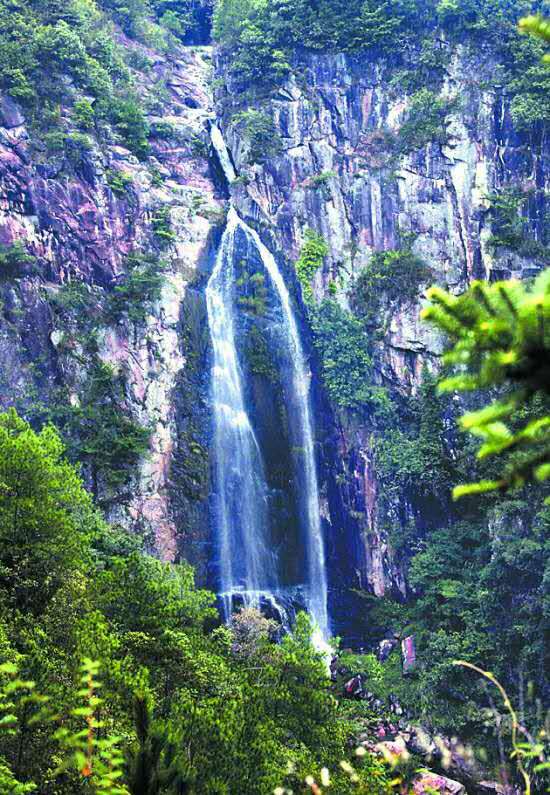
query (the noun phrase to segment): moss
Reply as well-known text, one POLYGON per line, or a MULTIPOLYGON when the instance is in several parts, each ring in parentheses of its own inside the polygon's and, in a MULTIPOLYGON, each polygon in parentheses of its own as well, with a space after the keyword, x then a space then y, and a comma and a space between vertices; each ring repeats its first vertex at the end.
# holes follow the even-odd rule
POLYGON ((274 383, 278 383, 279 379, 278 373, 272 358, 264 330, 256 323, 251 325, 246 337, 244 351, 247 363, 252 374, 265 378, 274 383))
POLYGON ((240 294, 237 300, 238 304, 244 311, 248 312, 257 317, 263 317, 267 310, 267 305, 268 291, 265 282, 265 276, 260 273, 250 273, 246 269, 241 277, 237 280, 237 284, 240 294))

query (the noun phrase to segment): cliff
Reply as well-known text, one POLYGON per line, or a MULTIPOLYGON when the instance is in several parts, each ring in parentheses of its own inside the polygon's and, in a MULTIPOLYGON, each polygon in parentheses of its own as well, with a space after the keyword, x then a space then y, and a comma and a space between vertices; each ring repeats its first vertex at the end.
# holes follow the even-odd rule
POLYGON ((1 405, 13 405, 37 423, 51 418, 65 429, 84 465, 84 476, 101 500, 109 519, 140 530, 162 558, 173 559, 177 555, 178 538, 193 520, 191 505, 207 494, 208 469, 196 427, 201 410, 196 360, 207 341, 201 338, 203 304, 197 297, 201 274, 208 272, 215 231, 225 210, 208 160, 208 124, 212 113, 210 89, 211 54, 209 48, 179 48, 168 57, 124 39, 122 44, 148 58, 148 69, 138 74, 142 96, 158 95, 157 106, 149 116, 152 149, 147 161, 140 161, 111 134, 110 139, 96 140, 70 160, 66 153, 50 156, 27 124, 20 108, 6 94, 1 103, 0 154, 0 243, 4 258, 13 259, 15 272, 3 272, 0 331, 1 405), (140 261, 132 273, 132 255, 147 256, 145 267, 140 261), (114 457, 112 444, 126 446, 114 457), (25 253, 18 252, 15 243, 23 244, 25 253))
MULTIPOLYGON (((232 191, 242 216, 258 226, 289 264, 289 280, 311 229, 328 245, 328 253, 312 281, 316 301, 334 298, 345 310, 351 306, 359 276, 371 267, 376 252, 408 250, 427 266, 432 281, 459 293, 474 279, 527 278, 538 271, 549 255, 544 251, 549 167, 548 139, 539 130, 526 134, 515 130, 506 87, 491 79, 497 68, 490 55, 441 40, 435 42, 447 63, 442 77, 426 86, 425 99, 400 87, 397 70, 382 60, 358 55, 301 55, 289 79, 268 98, 254 99, 251 112, 247 93, 231 77, 215 96, 239 177, 232 191), (525 202, 523 228, 533 245, 501 245, 497 233, 504 222, 494 206, 513 189, 525 202), (256 151, 260 115, 274 125, 261 153, 256 151)), ((390 537, 411 538, 407 525, 413 524, 418 538, 429 520, 430 506, 414 506, 413 488, 395 498, 381 480, 375 449, 380 427, 360 405, 353 410, 326 402, 321 375, 322 362, 317 361, 318 437, 323 463, 323 510, 334 592, 351 586, 369 589, 375 594, 407 595, 406 562, 412 548, 394 554, 390 537)), ((387 294, 380 280, 371 343, 374 362, 373 380, 395 397, 419 393, 424 372, 435 372, 442 342, 419 318, 424 282, 417 283, 412 297, 405 283, 387 294)), ((444 522, 452 521, 447 495, 441 491, 434 496, 446 506, 444 522)), ((334 609, 344 615, 346 597, 333 593, 334 609)), ((221 84, 228 70, 222 57, 216 65, 221 84)), ((451 430, 453 411, 444 418, 445 428, 451 430)), ((447 453, 452 457, 453 439, 449 433, 447 453)))
MULTIPOLYGON (((66 433, 75 456, 84 462, 83 475, 100 499, 109 519, 140 531, 163 559, 185 557, 198 566, 200 582, 208 581, 212 556, 208 508, 210 420, 207 392, 208 339, 205 316, 204 289, 224 221, 228 190, 241 217, 256 229, 281 262, 303 314, 302 332, 312 358, 324 530, 327 541, 333 609, 344 625, 348 591, 354 587, 406 597, 407 541, 397 553, 390 537, 421 532, 431 508, 417 504, 410 493, 390 493, 380 475, 376 443, 380 428, 365 405, 338 405, 324 383, 322 354, 316 351, 293 268, 310 230, 317 232, 329 249, 312 281, 315 300, 332 299, 345 313, 354 308, 354 290, 376 252, 406 252, 425 264, 431 280, 460 292, 473 278, 527 277, 537 271, 544 257, 549 141, 541 133, 521 134, 515 130, 505 89, 489 79, 494 65, 490 58, 441 40, 436 45, 445 53, 446 69, 438 82, 412 94, 401 86, 395 69, 381 60, 358 55, 301 55, 288 79, 266 97, 251 100, 239 91, 222 56, 217 58, 214 74, 209 47, 177 47, 164 55, 121 37, 119 43, 146 56, 150 65, 135 72, 143 97, 157 99, 149 113, 151 153, 140 161, 113 134, 73 152, 51 156, 26 121, 20 107, 6 95, 2 98, 0 138, 0 239, 2 259, 0 333, 1 405, 14 405, 36 424, 52 418, 66 433), (496 245, 498 223, 494 197, 505 195, 511 184, 524 203, 525 228, 537 247, 496 245), (217 118, 230 150, 239 178, 228 187, 210 144, 209 126, 217 118)), ((395 401, 419 394, 425 373, 436 369, 442 342, 418 321, 423 279, 412 291, 377 292, 371 340, 372 386, 385 388, 395 401)), ((264 393, 264 412, 274 412, 264 393)))

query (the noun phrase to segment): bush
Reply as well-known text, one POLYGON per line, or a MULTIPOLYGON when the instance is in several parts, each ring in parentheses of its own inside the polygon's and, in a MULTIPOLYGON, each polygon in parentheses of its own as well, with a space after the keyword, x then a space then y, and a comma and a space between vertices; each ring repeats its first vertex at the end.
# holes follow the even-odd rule
POLYGON ((525 212, 529 196, 521 191, 512 187, 507 187, 486 197, 490 201, 489 215, 491 222, 491 235, 487 243, 494 251, 502 247, 515 251, 521 256, 538 260, 546 264, 550 264, 550 248, 541 243, 529 237, 529 220, 525 212))
POLYGON ((152 227, 154 235, 162 249, 168 247, 175 239, 175 234, 171 227, 171 214, 169 206, 162 206, 155 211, 152 218, 152 227))
POLYGON ((79 100, 75 103, 73 111, 76 124, 84 130, 88 130, 93 129, 95 117, 93 106, 89 100, 84 98, 79 100))
POLYGON ((323 380, 329 395, 334 404, 340 407, 354 409, 374 407, 384 400, 383 391, 372 385, 372 361, 368 353, 368 340, 363 324, 349 312, 343 309, 333 299, 325 299, 311 314, 311 322, 314 335, 314 345, 319 355, 323 380))
POLYGON ((328 253, 328 247, 323 237, 319 235, 310 229, 306 229, 304 243, 301 250, 299 259, 296 261, 295 266, 296 273, 301 286, 304 301, 309 304, 313 302, 313 292, 311 286, 311 282, 318 270, 322 267, 324 260, 328 253))
POLYGON ((407 116, 399 131, 396 146, 399 154, 405 154, 421 148, 430 143, 446 144, 447 140, 447 117, 456 107, 456 103, 439 97, 427 88, 423 88, 412 95, 407 116))
POLYGON ((357 315, 365 320, 368 326, 381 326, 381 314, 384 303, 401 305, 418 301, 420 285, 429 283, 433 276, 432 270, 417 256, 409 249, 379 251, 373 255, 369 263, 359 276, 352 292, 352 304, 357 315))
POLYGON ((137 98, 131 97, 127 99, 118 99, 113 106, 113 116, 117 130, 132 153, 136 155, 139 159, 145 159, 149 153, 149 126, 145 117, 144 111, 137 98))
POLYGON ((137 322, 144 321, 152 305, 160 296, 164 280, 163 275, 165 264, 154 255, 146 255, 135 252, 129 255, 126 262, 128 273, 121 284, 117 285, 107 298, 104 313, 105 318, 109 322, 115 321, 125 315, 132 321, 137 322))
POLYGON ((18 240, 12 244, 6 245, 0 245, 0 280, 7 280, 20 278, 28 274, 29 270, 29 266, 35 263, 35 257, 28 253, 23 243, 18 240))
POLYGON ((123 374, 117 372, 109 365, 94 356, 86 374, 86 383, 80 405, 63 406, 53 411, 54 417, 68 438, 68 449, 72 459, 81 461, 86 465, 95 494, 105 494, 105 488, 119 488, 127 484, 139 462, 148 450, 150 430, 136 422, 129 414, 125 394, 125 382, 123 374))
POLYGON ((238 113, 233 117, 232 122, 248 143, 248 160, 249 164, 262 162, 277 155, 281 150, 281 139, 271 116, 262 111, 251 109, 238 113))
POLYGON ((115 194, 121 197, 127 196, 131 187, 133 184, 133 178, 131 174, 120 170, 109 170, 106 175, 108 185, 115 194))

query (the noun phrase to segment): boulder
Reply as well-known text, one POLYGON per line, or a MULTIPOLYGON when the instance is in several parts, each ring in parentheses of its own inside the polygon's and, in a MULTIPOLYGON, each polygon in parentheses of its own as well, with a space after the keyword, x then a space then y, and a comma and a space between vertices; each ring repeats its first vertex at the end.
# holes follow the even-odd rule
POLYGON ((23 125, 25 120, 18 105, 11 97, 5 95, 0 98, 0 124, 6 128, 11 129, 23 125))
POLYGON ((412 792, 416 795, 433 795, 438 792, 441 795, 467 795, 464 785, 459 782, 437 774, 431 773, 424 773, 416 779, 414 783, 412 792))

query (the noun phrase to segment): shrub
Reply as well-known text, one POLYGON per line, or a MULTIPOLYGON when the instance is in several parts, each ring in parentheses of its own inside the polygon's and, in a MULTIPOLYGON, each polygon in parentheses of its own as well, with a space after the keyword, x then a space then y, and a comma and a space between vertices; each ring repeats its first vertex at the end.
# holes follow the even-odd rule
POLYGON ((133 185, 133 178, 131 174, 120 170, 111 170, 106 173, 107 183, 113 192, 119 196, 123 197, 128 195, 130 187, 133 185))
POLYGON ((28 274, 28 266, 35 263, 35 257, 28 253, 23 243, 18 240, 11 244, 7 245, 0 245, 0 280, 16 279, 28 274))
POLYGON ((129 97, 129 98, 116 100, 113 107, 113 116, 117 130, 132 153, 136 155, 139 159, 145 159, 149 153, 149 126, 146 120, 143 108, 136 97, 129 97))
POLYGON ((84 462, 89 464, 97 494, 97 477, 103 478, 108 486, 115 487, 125 484, 139 461, 147 452, 150 434, 149 429, 142 426, 130 417, 124 407, 124 382, 122 377, 116 373, 110 365, 95 360, 88 374, 85 398, 81 406, 72 409, 74 427, 78 440, 78 454, 84 462))
POLYGON ((85 130, 89 130, 93 128, 94 125, 95 115, 93 106, 88 99, 84 98, 76 101, 73 110, 75 122, 76 122, 78 126, 85 130))
POLYGON ((165 265, 159 258, 151 254, 147 255, 135 252, 127 258, 126 264, 129 271, 121 284, 117 285, 107 299, 104 314, 107 320, 112 322, 125 315, 131 320, 137 322, 145 320, 151 305, 160 297, 163 281, 163 272, 165 265))
POLYGON ((550 248, 538 241, 529 238, 529 218, 523 215, 529 196, 521 191, 512 187, 507 187, 486 197, 490 201, 489 215, 491 222, 491 235, 488 241, 489 245, 494 251, 501 247, 515 251, 521 256, 538 260, 550 265, 550 248))
POLYGON ((169 206, 162 206, 155 211, 152 218, 152 227, 154 235, 162 249, 168 247, 175 239, 175 234, 171 227, 171 214, 169 206))
POLYGON ((278 132, 275 127, 272 117, 262 111, 251 109, 238 113, 233 117, 232 122, 246 140, 248 144, 248 163, 262 163, 267 159, 276 156, 281 150, 281 140, 278 132))
POLYGON ((427 88, 423 88, 412 95, 407 116, 399 131, 396 145, 399 153, 405 154, 425 146, 430 143, 445 144, 447 140, 447 116, 456 107, 456 103, 439 97, 427 88))
POLYGON ((309 228, 305 233, 305 239, 299 257, 295 264, 296 273, 301 286, 303 299, 307 303, 312 303, 313 299, 313 292, 311 286, 311 282, 318 270, 322 267, 324 260, 328 253, 328 247, 323 237, 319 235, 309 228))
POLYGON ((385 301, 399 305, 418 301, 420 286, 429 282, 433 276, 432 270, 417 256, 409 249, 376 252, 365 269, 360 273, 352 293, 352 303, 355 311, 370 326, 380 325, 382 308, 385 301))
POLYGON ((311 314, 311 320, 314 337, 314 345, 319 355, 323 380, 331 400, 339 407, 357 409, 374 405, 384 398, 381 391, 372 385, 372 361, 368 353, 368 340, 363 324, 349 312, 341 308, 337 302, 331 299, 325 299, 311 314))

